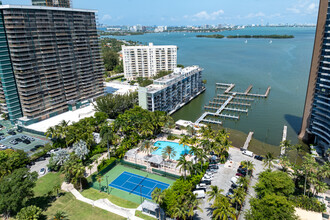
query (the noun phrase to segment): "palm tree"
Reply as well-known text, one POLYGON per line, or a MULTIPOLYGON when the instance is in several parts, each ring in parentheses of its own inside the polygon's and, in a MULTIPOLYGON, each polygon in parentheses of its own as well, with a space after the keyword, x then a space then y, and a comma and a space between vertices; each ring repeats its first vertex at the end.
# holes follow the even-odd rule
POLYGON ((293 145, 292 147, 290 140, 283 140, 285 141, 281 141, 280 146, 280 147, 285 149, 286 155, 288 150, 292 150, 293 149, 293 145))
POLYGON ((186 148, 187 146, 190 142, 190 138, 186 135, 185 135, 179 140, 179 144, 182 144, 185 150, 185 154, 187 152, 186 148))
POLYGON ((211 142, 207 139, 204 138, 200 140, 200 145, 201 143, 202 148, 206 154, 209 154, 211 149, 211 142))
POLYGON ((68 216, 65 212, 61 211, 57 211, 53 217, 53 220, 69 220, 68 216))
POLYGON ((201 170, 204 163, 204 161, 208 159, 208 158, 204 151, 203 150, 203 149, 197 147, 191 146, 190 149, 189 154, 193 154, 201 164, 201 170))
POLYGON ((158 215, 159 219, 161 219, 160 212, 160 207, 163 202, 163 201, 165 197, 164 193, 161 192, 163 191, 159 188, 155 188, 153 192, 152 193, 152 200, 156 202, 159 206, 159 211, 158 215))
POLYGON ((215 199, 213 205, 212 203, 211 208, 213 208, 213 214, 212 212, 213 218, 213 219, 218 220, 223 220, 236 219, 236 210, 231 205, 228 198, 226 197, 220 196, 215 199))
POLYGON ((328 186, 327 183, 323 182, 324 181, 317 180, 314 184, 315 193, 313 194, 319 195, 317 194, 322 193, 328 190, 328 186))
MULTIPOLYGON (((293 145, 292 147, 296 152, 298 156, 301 156, 301 153, 305 151, 303 151, 303 146, 300 144, 295 144, 297 145, 293 145)), ((295 163, 296 165, 297 158, 296 156, 295 159, 295 163)))
POLYGON ((176 156, 176 152, 173 147, 169 146, 166 146, 162 151, 164 157, 169 157, 167 158, 171 159, 171 157, 175 157, 176 156))
POLYGON ((236 207, 236 211, 238 209, 238 205, 242 206, 242 204, 244 201, 246 194, 246 193, 243 187, 239 187, 235 189, 234 188, 233 199, 232 197, 232 202, 235 203, 236 207))
POLYGON ((183 169, 184 173, 184 178, 186 181, 186 173, 187 169, 191 174, 192 167, 192 163, 193 162, 189 161, 186 160, 184 155, 181 155, 181 156, 178 161, 178 163, 176 167, 180 167, 180 171, 181 173, 183 169))
POLYGON ((59 196, 59 191, 61 188, 60 184, 56 184, 53 188, 53 192, 56 193, 56 198, 60 197, 59 196))
POLYGON ((249 161, 242 161, 241 164, 243 167, 244 169, 245 167, 248 171, 248 174, 251 176, 255 167, 253 162, 248 160, 249 161))
POLYGON ((171 129, 175 128, 175 123, 173 119, 174 118, 168 117, 166 121, 164 126, 166 130, 167 133, 170 134, 171 129))
POLYGON ((248 188, 249 180, 247 177, 239 177, 238 181, 237 182, 238 185, 245 189, 247 189, 248 188))
POLYGON ((58 138, 57 129, 56 131, 55 127, 49 127, 45 133, 45 134, 47 138, 50 137, 53 139, 58 138))
POLYGON ((84 176, 85 170, 84 165, 83 167, 82 163, 78 163, 80 164, 76 164, 75 168, 74 166, 74 171, 75 175, 74 176, 75 182, 77 182, 79 178, 80 187, 80 191, 82 191, 82 183, 81 181, 84 176))
POLYGON ((208 197, 209 195, 208 202, 220 196, 224 196, 221 193, 225 191, 223 189, 219 189, 218 186, 215 186, 211 185, 211 189, 212 190, 208 191, 207 192, 208 197))
POLYGON ((102 179, 103 181, 102 175, 98 174, 96 178, 98 183, 99 183, 100 193, 101 191, 101 185, 102 179))
POLYGON ((314 169, 316 165, 315 159, 313 158, 311 154, 306 154, 306 156, 304 156, 304 159, 302 164, 302 168, 305 175, 304 180, 304 196, 306 193, 306 188, 309 177, 309 176, 312 172, 314 169))
POLYGON ((271 169, 273 166, 273 162, 275 158, 274 159, 273 153, 269 152, 265 155, 264 163, 264 167, 268 167, 268 169, 271 169))
POLYGON ((102 141, 105 141, 107 145, 108 155, 108 159, 110 159, 110 145, 116 144, 116 143, 119 138, 116 134, 113 126, 103 126, 100 131, 100 135, 102 139, 102 141))
POLYGON ((153 145, 152 144, 149 140, 144 140, 146 141, 141 142, 141 150, 149 155, 150 155, 150 154, 154 149, 153 145))

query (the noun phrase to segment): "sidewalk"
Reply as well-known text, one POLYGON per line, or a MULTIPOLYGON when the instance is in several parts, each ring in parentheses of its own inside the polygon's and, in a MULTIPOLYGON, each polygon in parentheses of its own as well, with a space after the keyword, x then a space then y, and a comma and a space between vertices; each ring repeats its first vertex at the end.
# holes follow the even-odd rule
POLYGON ((77 200, 84 202, 93 206, 93 207, 97 207, 110 212, 121 216, 128 219, 139 220, 143 220, 140 218, 135 216, 135 213, 136 209, 130 209, 117 206, 112 203, 107 199, 100 199, 95 201, 84 197, 74 188, 72 184, 68 184, 64 182, 61 187, 62 190, 69 192, 73 194, 77 200))
POLYGON ((85 174, 86 174, 85 176, 86 178, 95 172, 97 172, 97 167, 102 160, 107 158, 107 152, 105 152, 105 154, 104 152, 100 158, 97 159, 99 160, 94 161, 92 165, 93 165, 92 169, 90 170, 89 170, 87 165, 85 168, 85 174))

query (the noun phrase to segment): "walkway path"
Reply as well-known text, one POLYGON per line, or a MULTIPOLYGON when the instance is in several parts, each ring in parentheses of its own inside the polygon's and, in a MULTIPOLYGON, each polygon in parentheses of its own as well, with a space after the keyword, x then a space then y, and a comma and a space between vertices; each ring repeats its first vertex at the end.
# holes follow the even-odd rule
POLYGON ((97 167, 100 163, 102 160, 107 158, 107 152, 106 152, 102 154, 100 158, 99 158, 95 161, 92 163, 92 168, 93 169, 89 170, 87 165, 85 168, 85 174, 86 174, 85 176, 86 178, 92 174, 92 173, 97 172, 97 167))
POLYGON ((103 209, 110 212, 121 216, 128 219, 139 220, 143 220, 140 218, 135 216, 135 213, 136 209, 130 209, 117 206, 112 203, 107 199, 100 199, 95 201, 84 197, 74 188, 72 184, 68 184, 64 182, 61 187, 63 191, 71 192, 75 197, 78 200, 99 208, 103 209))

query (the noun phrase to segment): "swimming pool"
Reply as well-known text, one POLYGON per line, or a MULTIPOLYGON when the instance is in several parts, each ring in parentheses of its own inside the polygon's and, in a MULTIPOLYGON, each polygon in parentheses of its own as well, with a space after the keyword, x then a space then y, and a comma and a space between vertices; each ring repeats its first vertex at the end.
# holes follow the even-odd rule
POLYGON ((153 145, 156 147, 158 147, 158 149, 153 152, 152 153, 152 154, 157 155, 162 155, 163 151, 162 153, 163 149, 167 146, 169 146, 173 147, 176 152, 176 156, 170 159, 178 160, 179 159, 181 155, 188 154, 190 149, 189 146, 186 146, 184 149, 183 145, 178 144, 178 143, 166 141, 158 141, 153 145))

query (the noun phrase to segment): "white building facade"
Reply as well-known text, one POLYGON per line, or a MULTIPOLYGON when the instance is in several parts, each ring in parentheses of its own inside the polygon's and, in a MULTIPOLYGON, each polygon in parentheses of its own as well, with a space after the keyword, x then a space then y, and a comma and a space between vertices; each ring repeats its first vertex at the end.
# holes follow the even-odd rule
POLYGON ((154 80, 153 84, 146 87, 139 87, 139 105, 144 109, 151 111, 164 111, 170 114, 174 113, 176 111, 196 97, 205 90, 204 85, 202 81, 202 71, 203 69, 197 66, 190 66, 185 68, 175 68, 172 74, 162 77, 156 80, 154 80))
POLYGON ((177 46, 171 45, 154 45, 150 42, 148 46, 127 46, 123 45, 122 48, 123 57, 124 75, 127 80, 132 80, 138 77, 145 77, 150 78, 156 75, 160 71, 173 71, 177 66, 177 46))

